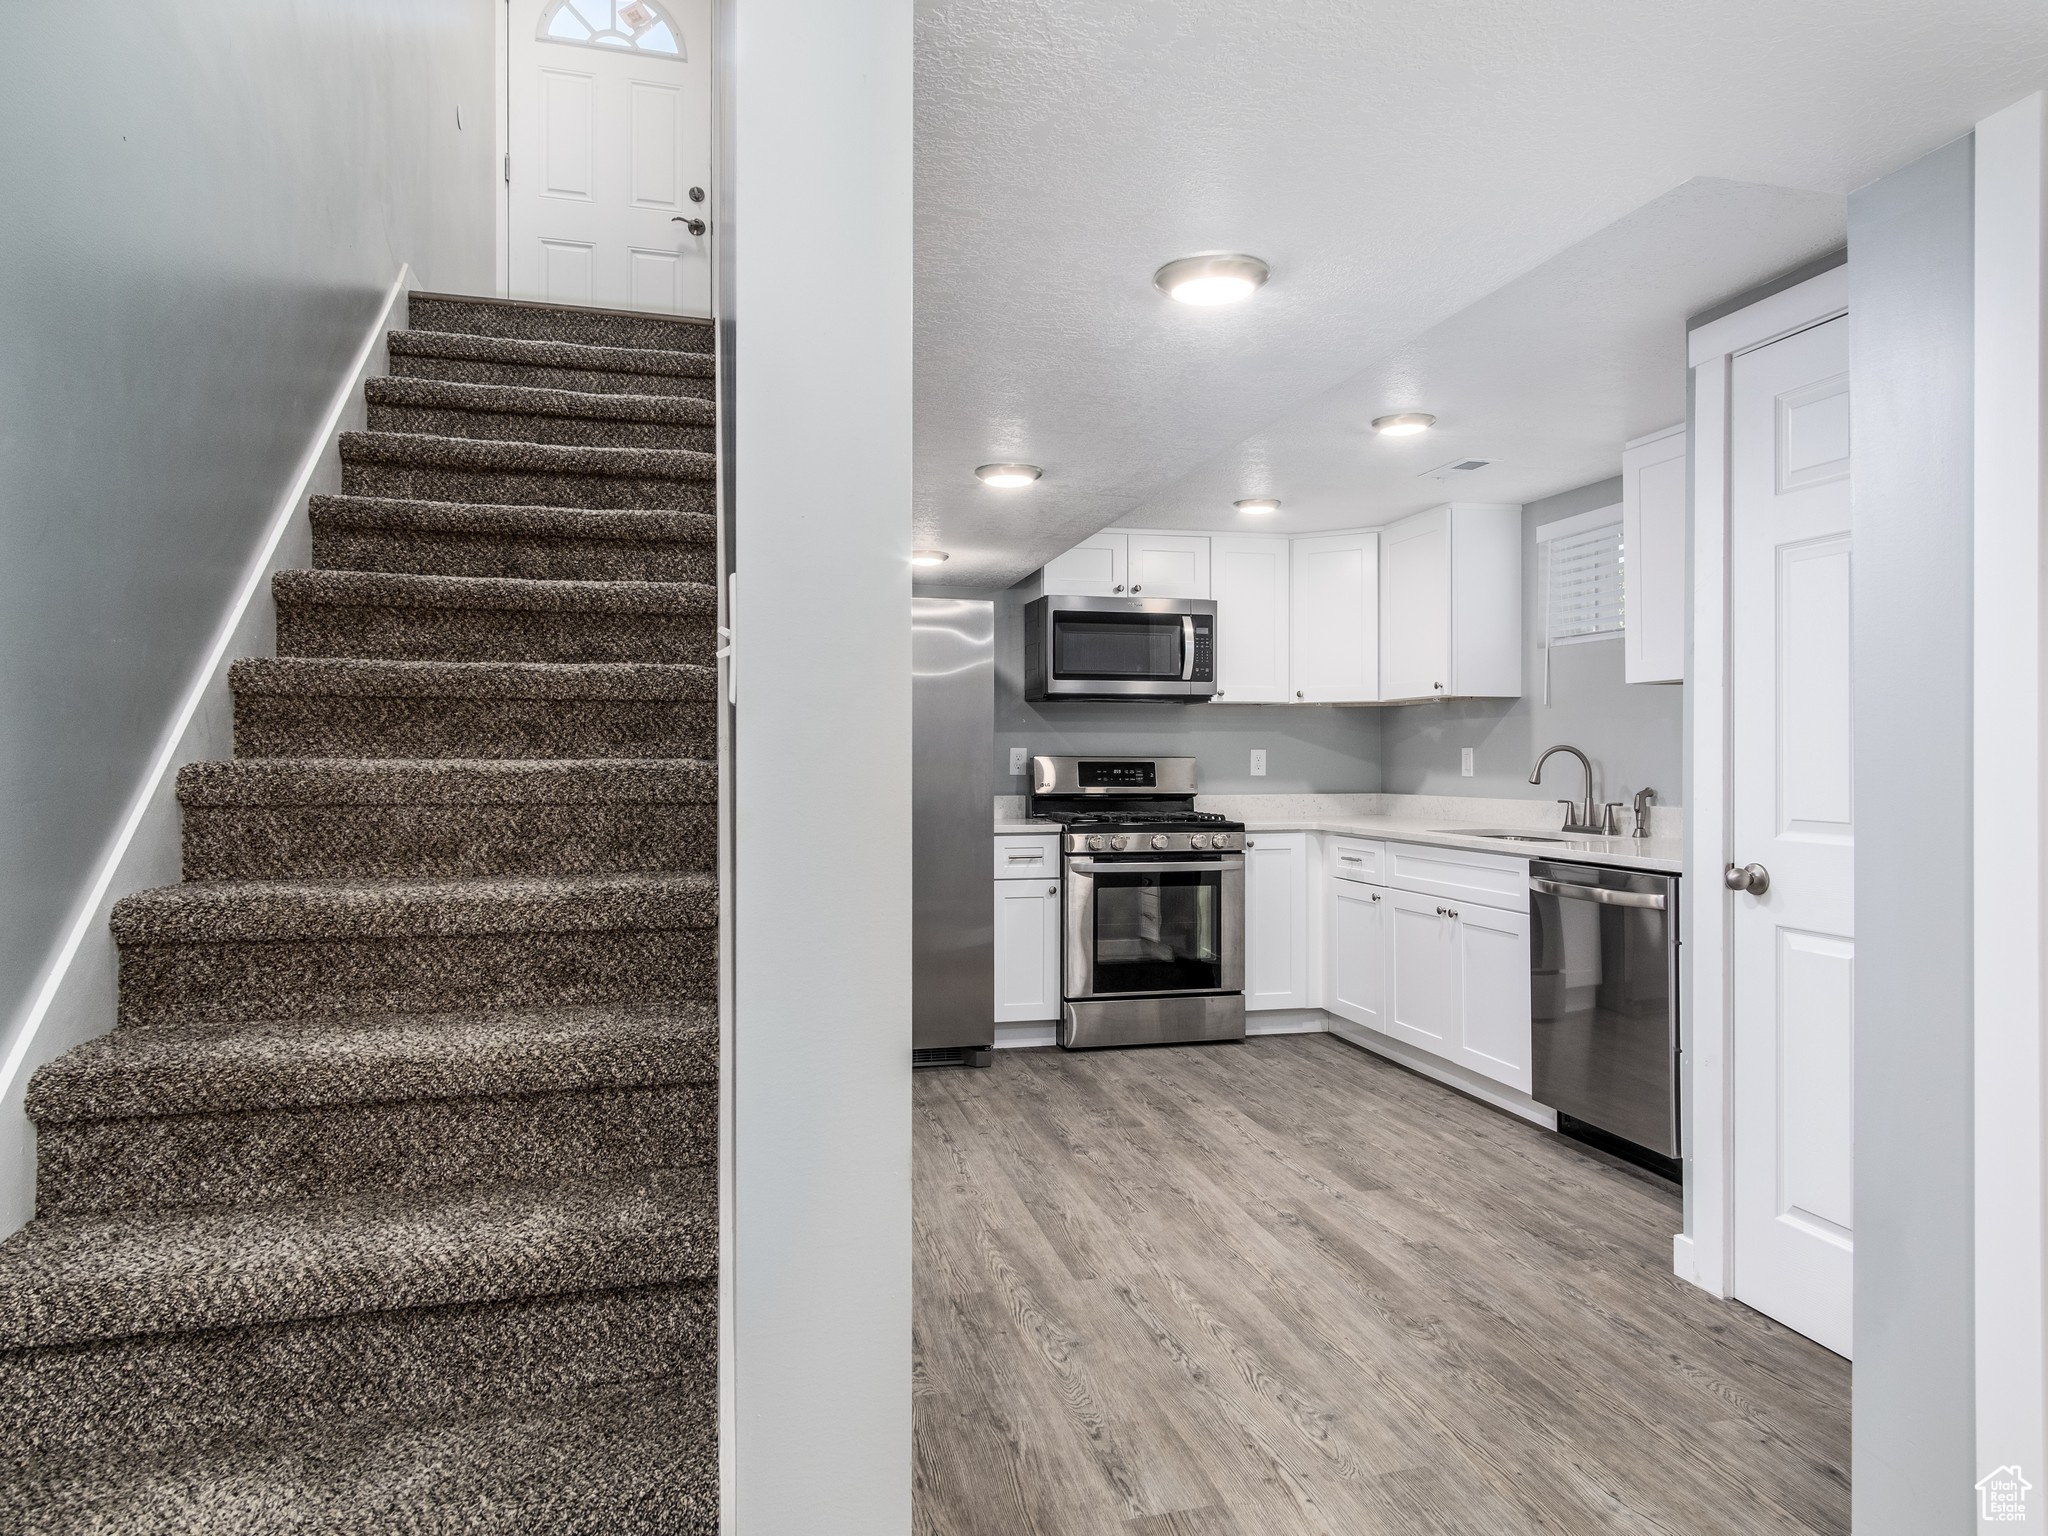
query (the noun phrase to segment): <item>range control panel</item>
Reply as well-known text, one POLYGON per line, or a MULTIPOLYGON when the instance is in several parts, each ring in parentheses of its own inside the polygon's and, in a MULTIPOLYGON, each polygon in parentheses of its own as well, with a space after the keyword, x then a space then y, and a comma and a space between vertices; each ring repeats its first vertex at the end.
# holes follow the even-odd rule
POLYGON ((1136 854, 1241 851, 1244 847, 1244 833, 1234 831, 1196 832, 1182 831, 1158 832, 1134 830, 1126 832, 1090 832, 1068 831, 1062 839, 1065 852, 1072 854, 1117 853, 1136 854))

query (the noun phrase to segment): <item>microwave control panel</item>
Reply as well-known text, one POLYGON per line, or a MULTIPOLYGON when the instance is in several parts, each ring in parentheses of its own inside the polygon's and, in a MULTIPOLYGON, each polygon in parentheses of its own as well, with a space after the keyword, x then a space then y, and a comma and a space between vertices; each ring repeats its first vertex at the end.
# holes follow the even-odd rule
POLYGON ((1192 680, 1208 682, 1214 681, 1214 637, 1213 620, 1206 616, 1198 616, 1194 618, 1193 633, 1193 655, 1192 680))

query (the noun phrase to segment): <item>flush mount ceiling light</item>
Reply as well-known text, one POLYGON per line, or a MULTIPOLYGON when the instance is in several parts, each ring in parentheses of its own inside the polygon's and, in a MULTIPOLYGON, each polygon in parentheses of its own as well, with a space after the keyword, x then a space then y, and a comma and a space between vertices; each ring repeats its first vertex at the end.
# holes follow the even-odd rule
POLYGON ((1436 418, 1431 413, 1412 412, 1381 416, 1370 422, 1373 430, 1383 435, 1394 436, 1407 436, 1422 433, 1434 425, 1436 418))
POLYGON ((931 549, 916 549, 911 552, 910 563, 914 566, 930 567, 939 565, 950 559, 947 552, 931 549))
POLYGON ((1181 302, 1200 307, 1236 303, 1248 297, 1266 282, 1270 269, 1262 259, 1243 253, 1209 253, 1181 258, 1166 264, 1155 273, 1154 284, 1160 291, 1181 302))
POLYGON ((1279 500, 1272 498, 1250 498, 1234 501, 1234 508, 1244 514, 1269 514, 1277 512, 1280 506, 1279 500))
POLYGON ((1029 485, 1041 477, 1043 471, 1038 466, 1019 463, 992 463, 978 466, 973 473, 986 485, 995 488, 1017 488, 1029 485))

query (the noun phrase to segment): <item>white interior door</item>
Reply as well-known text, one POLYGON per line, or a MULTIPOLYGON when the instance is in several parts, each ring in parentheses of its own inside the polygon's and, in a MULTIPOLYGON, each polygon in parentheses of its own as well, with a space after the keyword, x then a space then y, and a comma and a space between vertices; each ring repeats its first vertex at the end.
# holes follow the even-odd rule
POLYGON ((1732 897, 1735 1186, 1734 1290, 1740 1299, 1845 1356, 1851 1348, 1854 993, 1848 322, 1839 318, 1734 359, 1731 378, 1730 735, 1733 857, 1739 866, 1763 865, 1769 887, 1732 897))
POLYGON ((707 316, 710 312, 710 234, 692 234, 689 220, 708 220, 710 173, 710 0, 511 0, 508 9, 508 188, 511 297, 707 316))

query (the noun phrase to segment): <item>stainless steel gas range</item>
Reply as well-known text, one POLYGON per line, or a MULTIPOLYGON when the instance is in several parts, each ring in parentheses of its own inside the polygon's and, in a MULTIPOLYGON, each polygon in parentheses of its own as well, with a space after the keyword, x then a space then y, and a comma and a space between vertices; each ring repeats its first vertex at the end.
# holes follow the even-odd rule
POLYGON ((1069 1049, 1244 1039, 1244 824, 1195 810, 1196 764, 1193 758, 1041 756, 1033 759, 1030 815, 1062 824, 1064 893, 1060 1043, 1069 1049))

